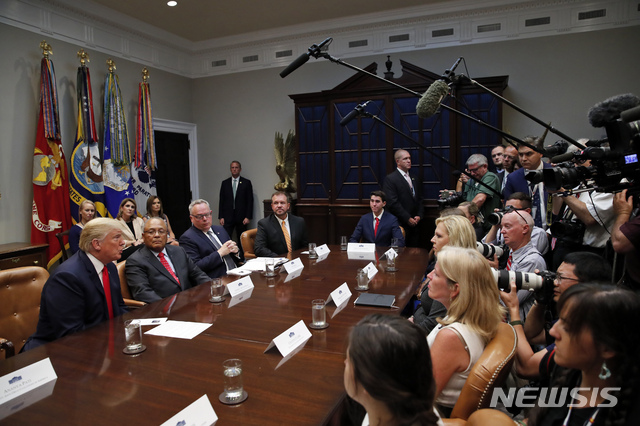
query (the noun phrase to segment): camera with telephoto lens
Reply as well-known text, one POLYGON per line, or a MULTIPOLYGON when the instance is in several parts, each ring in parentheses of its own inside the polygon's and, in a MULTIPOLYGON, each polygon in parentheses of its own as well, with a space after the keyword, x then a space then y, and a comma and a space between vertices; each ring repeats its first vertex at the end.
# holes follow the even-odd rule
POLYGON ((487 217, 486 220, 489 224, 493 226, 498 225, 500 224, 504 214, 512 212, 518 210, 524 210, 522 209, 518 209, 513 206, 507 206, 502 210, 501 210, 494 212, 487 217))
POLYGON ((499 289, 508 293, 511 289, 510 282, 514 278, 517 290, 526 290, 534 292, 536 299, 541 303, 546 304, 553 299, 554 287, 555 273, 550 271, 542 271, 537 274, 533 273, 509 271, 492 269, 494 277, 499 289))
POLYGON ((481 242, 477 242, 477 250, 486 258, 490 260, 494 259, 495 254, 498 258, 502 256, 505 250, 501 246, 483 243, 481 242))
POLYGON ((562 219, 553 223, 550 227, 550 230, 553 237, 557 238, 559 242, 570 245, 581 246, 583 242, 583 239, 586 228, 583 222, 562 219))
POLYGON ((438 205, 441 210, 448 207, 454 207, 459 205, 464 199, 462 192, 444 190, 440 193, 440 197, 437 201, 438 205))

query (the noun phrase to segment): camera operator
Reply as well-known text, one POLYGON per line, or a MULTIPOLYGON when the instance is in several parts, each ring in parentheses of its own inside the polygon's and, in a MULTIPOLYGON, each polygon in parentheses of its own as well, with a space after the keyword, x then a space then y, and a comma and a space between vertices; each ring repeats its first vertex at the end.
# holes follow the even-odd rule
MULTIPOLYGON (((484 218, 493 212, 495 208, 499 207, 501 202, 499 194, 500 192, 500 185, 499 180, 495 173, 488 171, 488 162, 486 157, 481 154, 474 154, 469 157, 466 163, 467 170, 474 179, 466 182, 463 189, 463 196, 465 201, 470 201, 476 204, 480 210, 480 215, 484 218), (486 187, 479 184, 478 181, 482 182, 495 190, 496 194, 486 187)), ((489 231, 490 225, 484 222, 483 227, 484 232, 489 231)))
MULTIPOLYGON (((505 212, 511 210, 525 211, 531 215, 531 197, 523 192, 515 192, 505 201, 505 212)), ((549 246, 548 237, 545 231, 541 228, 534 226, 532 230, 531 237, 532 243, 543 257, 547 253, 549 246)), ((501 221, 494 225, 493 225, 486 236, 482 240, 482 242, 495 245, 504 245, 504 239, 501 230, 501 221)))
MULTIPOLYGON (((546 264, 541 254, 533 245, 531 241, 531 234, 534 227, 533 219, 530 214, 525 211, 514 210, 504 215, 502 219, 502 233, 505 243, 511 250, 505 269, 516 272, 533 272, 536 270, 546 270, 546 264)), ((533 293, 527 290, 519 290, 518 295, 520 310, 520 317, 524 322, 529 310, 535 301, 533 293)))
POLYGON ((640 291, 640 215, 630 219, 634 210, 633 196, 627 197, 627 189, 614 195, 613 205, 615 220, 611 235, 611 241, 614 249, 617 253, 625 255, 625 265, 623 277, 619 284, 634 291, 640 291))
POLYGON ((575 252, 567 255, 564 261, 557 270, 554 285, 553 300, 544 305, 540 302, 536 302, 529 312, 526 322, 522 323, 520 315, 519 298, 512 294, 516 288, 514 282, 511 283, 511 293, 501 292, 500 296, 507 307, 511 318, 511 323, 514 327, 518 336, 518 344, 516 356, 516 371, 519 377, 534 379, 539 378, 539 368, 540 362, 546 353, 553 350, 555 346, 551 337, 548 332, 558 318, 555 308, 555 304, 565 290, 574 285, 587 282, 592 283, 606 284, 610 279, 611 273, 611 267, 605 259, 593 253, 587 252, 575 252), (534 353, 531 347, 534 343, 548 345, 543 349, 534 353))
MULTIPOLYGON (((553 252, 553 265, 556 269, 562 262, 567 253, 578 251, 587 251, 603 255, 615 217, 613 209, 613 193, 594 192, 581 192, 576 195, 561 197, 553 196, 553 215, 561 217, 551 225, 551 233, 556 240, 553 252)), ((585 167, 590 167, 590 160, 586 160, 581 165, 585 167)), ((585 186, 581 184, 574 189, 581 189, 585 186)), ((578 141, 585 144, 587 140, 582 139, 578 141)), ((570 150, 577 150, 576 146, 571 146, 570 150)), ((564 187, 559 190, 564 191, 564 187)))

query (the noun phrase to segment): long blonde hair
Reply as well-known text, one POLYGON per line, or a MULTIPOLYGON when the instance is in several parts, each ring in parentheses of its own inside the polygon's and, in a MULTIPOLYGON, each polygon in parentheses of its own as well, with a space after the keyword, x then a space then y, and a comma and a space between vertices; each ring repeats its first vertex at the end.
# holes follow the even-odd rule
POLYGON ((464 216, 451 215, 447 216, 436 218, 436 226, 442 223, 446 229, 449 239, 447 246, 453 246, 467 248, 476 248, 476 234, 469 220, 464 216))
POLYGON ((447 246, 438 253, 437 262, 441 271, 451 284, 458 283, 459 287, 459 294, 452 301, 445 319, 439 320, 440 324, 447 325, 455 322, 464 323, 483 338, 487 342, 494 337, 500 323, 504 317, 505 309, 500 305, 499 290, 488 261, 475 249, 447 246))

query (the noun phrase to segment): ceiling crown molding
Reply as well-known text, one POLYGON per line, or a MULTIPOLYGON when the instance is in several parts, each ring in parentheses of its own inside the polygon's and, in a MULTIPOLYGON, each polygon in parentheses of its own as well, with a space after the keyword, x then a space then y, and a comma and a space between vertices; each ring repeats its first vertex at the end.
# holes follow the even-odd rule
POLYGON ((260 69, 286 66, 311 46, 329 37, 335 38, 328 51, 335 57, 356 57, 509 40, 607 29, 640 24, 640 8, 638 0, 566 0, 532 1, 497 0, 490 1, 460 0, 339 19, 286 27, 199 42, 192 42, 92 2, 79 2, 72 0, 5 0, 0 3, 0 22, 60 40, 190 78, 198 78, 260 69))

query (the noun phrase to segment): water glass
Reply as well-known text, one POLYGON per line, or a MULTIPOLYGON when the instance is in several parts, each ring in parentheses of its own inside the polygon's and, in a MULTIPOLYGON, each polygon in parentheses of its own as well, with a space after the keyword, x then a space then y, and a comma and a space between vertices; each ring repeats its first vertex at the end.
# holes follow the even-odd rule
POLYGON ((243 394, 242 365, 242 361, 239 359, 229 359, 223 362, 224 388, 224 396, 227 401, 233 401, 242 398, 243 394))
POLYGON ((272 258, 265 258, 265 276, 268 277, 272 277, 276 276, 274 259, 272 258))
POLYGON ((391 249, 392 247, 397 254, 399 250, 399 239, 394 237, 391 240, 391 249))
POLYGON ((142 336, 141 325, 140 320, 133 319, 135 320, 125 320, 125 336, 126 342, 125 353, 136 353, 142 349, 142 336))
POLYGON ((211 285, 210 294, 211 296, 209 300, 210 302, 215 303, 221 302, 225 300, 223 296, 224 292, 224 286, 220 278, 215 278, 211 281, 211 285))
POLYGON ((395 264, 396 264, 396 257, 387 256, 387 258, 386 271, 393 272, 397 271, 395 264))
POLYGON ((316 247, 316 243, 309 243, 308 247, 309 255, 309 259, 315 259, 317 258, 316 247))
POLYGON ((369 289, 369 281, 367 272, 363 269, 362 269, 358 271, 357 280, 357 284, 356 289, 364 291, 369 289))
POLYGON ((319 328, 326 326, 326 303, 324 299, 316 299, 312 301, 312 326, 319 328))
POLYGON ((340 245, 341 251, 346 251, 348 246, 348 241, 347 236, 341 236, 340 239, 340 245))

